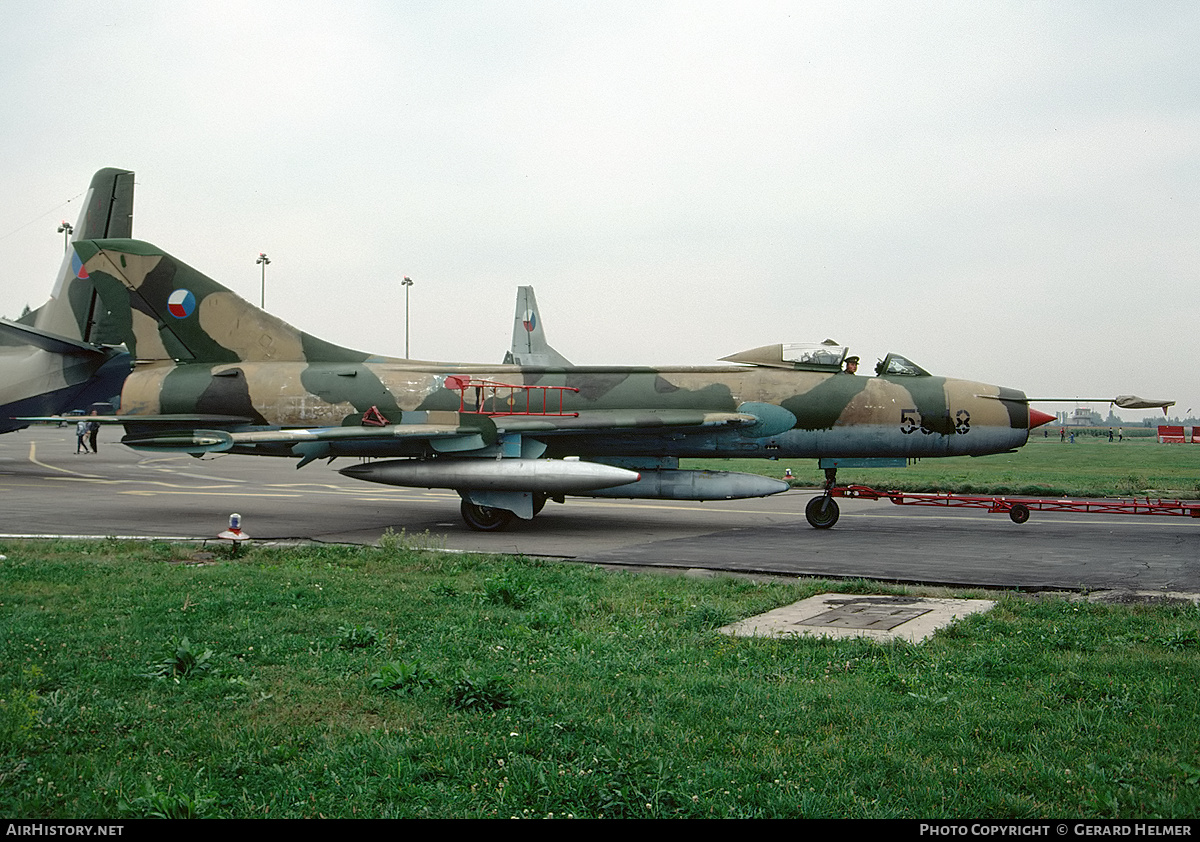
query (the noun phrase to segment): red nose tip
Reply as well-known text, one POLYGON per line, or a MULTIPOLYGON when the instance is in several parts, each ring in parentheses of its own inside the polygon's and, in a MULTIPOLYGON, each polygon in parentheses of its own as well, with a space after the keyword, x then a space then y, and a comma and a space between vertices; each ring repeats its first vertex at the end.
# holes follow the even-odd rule
POLYGON ((1056 416, 1042 412, 1031 407, 1029 408, 1029 430, 1057 420, 1056 416))

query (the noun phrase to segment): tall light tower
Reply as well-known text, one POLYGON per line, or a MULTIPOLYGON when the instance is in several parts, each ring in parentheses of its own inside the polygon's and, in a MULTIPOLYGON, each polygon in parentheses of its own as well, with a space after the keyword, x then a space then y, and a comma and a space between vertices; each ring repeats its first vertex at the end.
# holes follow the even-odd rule
POLYGON ((411 278, 405 276, 402 281, 402 285, 405 289, 405 359, 410 359, 409 346, 409 293, 413 283, 411 278))
POLYGON ((260 308, 265 310, 265 272, 266 266, 270 264, 271 261, 265 253, 261 253, 255 263, 262 265, 262 275, 260 299, 260 308))
POLYGON ((73 227, 71 224, 64 220, 57 229, 59 233, 64 233, 64 250, 69 252, 70 244, 70 237, 73 232, 73 227))

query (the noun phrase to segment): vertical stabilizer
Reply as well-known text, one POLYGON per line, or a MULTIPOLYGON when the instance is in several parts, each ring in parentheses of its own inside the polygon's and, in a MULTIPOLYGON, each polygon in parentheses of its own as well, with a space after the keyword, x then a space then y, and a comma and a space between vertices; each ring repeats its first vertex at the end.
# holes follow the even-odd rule
MULTIPOLYGON (((92 402, 119 404, 119 393, 131 366, 129 356, 123 349, 100 346, 120 344, 120 339, 107 338, 96 328, 101 311, 92 285, 76 277, 72 267, 73 250, 68 248, 49 301, 16 322, 0 321, 0 434, 28 426, 20 417, 58 414, 71 409, 86 409, 92 402)), ((73 232, 74 240, 113 232, 127 237, 132 229, 134 173, 110 168, 95 173, 73 232)))
MULTIPOLYGON (((90 284, 80 282, 72 269, 73 250, 67 249, 49 301, 23 321, 41 330, 64 337, 99 344, 118 344, 96 330, 97 312, 95 294, 90 284)), ((77 222, 74 227, 72 241, 112 238, 127 238, 132 236, 134 173, 123 169, 105 168, 95 173, 88 190, 77 222)))
POLYGON ((368 355, 310 336, 257 307, 215 281, 149 243, 130 239, 77 241, 73 245, 76 256, 72 263, 73 276, 96 290, 103 305, 101 324, 116 340, 124 343, 136 361, 190 361, 212 363, 287 362, 362 362, 368 355))
POLYGON ((532 286, 519 286, 517 294, 511 349, 506 355, 504 363, 524 366, 543 367, 570 367, 571 363, 548 344, 545 337, 541 318, 532 286))

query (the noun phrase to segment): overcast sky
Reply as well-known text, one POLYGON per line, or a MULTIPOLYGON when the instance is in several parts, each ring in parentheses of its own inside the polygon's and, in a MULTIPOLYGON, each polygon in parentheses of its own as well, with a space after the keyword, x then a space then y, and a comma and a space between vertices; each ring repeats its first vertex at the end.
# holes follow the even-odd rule
POLYGON ((414 358, 499 362, 509 344, 516 285, 535 285, 549 340, 579 364, 709 364, 729 353, 771 343, 835 339, 870 361, 896 350, 935 373, 1018 387, 1033 396, 1106 396, 1131 392, 1200 410, 1200 51, 1200 5, 1193 2, 577 2, 33 2, 8 2, 0 35, 0 178, 1 314, 11 317, 47 299, 62 252, 59 220, 74 221, 92 173, 108 165, 137 171, 134 233, 257 302, 260 252, 268 253, 266 308, 321 338, 380 354, 404 354, 404 274, 413 277, 411 347, 414 358))

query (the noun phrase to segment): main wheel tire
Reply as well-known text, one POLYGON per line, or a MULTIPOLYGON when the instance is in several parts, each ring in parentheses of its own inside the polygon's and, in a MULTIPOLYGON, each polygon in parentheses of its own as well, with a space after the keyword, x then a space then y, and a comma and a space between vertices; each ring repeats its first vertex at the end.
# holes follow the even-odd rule
POLYGON ((806 518, 812 527, 818 529, 828 529, 836 523, 840 515, 839 507, 833 498, 822 495, 810 500, 805 509, 806 518))
POLYGON ((1010 519, 1017 524, 1022 524, 1029 520, 1030 514, 1030 509, 1025 505, 1020 503, 1016 503, 1011 506, 1009 513, 1010 519))
POLYGON ((500 531, 505 529, 511 522, 514 517, 513 513, 504 509, 480 506, 463 500, 460 509, 463 520, 471 529, 483 532, 500 531))

